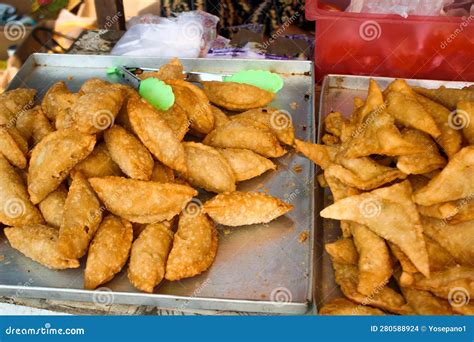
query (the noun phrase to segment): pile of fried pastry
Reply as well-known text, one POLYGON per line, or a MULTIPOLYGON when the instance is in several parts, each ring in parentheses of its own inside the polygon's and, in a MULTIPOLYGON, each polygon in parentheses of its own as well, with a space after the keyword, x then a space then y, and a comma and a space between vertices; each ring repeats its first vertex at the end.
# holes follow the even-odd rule
POLYGON ((19 88, 0 95, 0 222, 5 225, 4 232, 11 246, 33 260, 51 269, 79 268, 81 258, 85 257, 84 288, 93 289, 109 281, 128 264, 128 278, 138 290, 150 292, 164 279, 173 281, 194 276, 208 269, 214 261, 218 245, 218 236, 215 225, 238 226, 268 222, 290 211, 293 206, 263 192, 236 192, 236 184, 275 169, 276 165, 268 158, 278 158, 286 153, 284 146, 294 144, 294 130, 290 121, 285 127, 273 124, 279 111, 265 106, 273 100, 274 94, 250 85, 228 82, 203 82, 202 88, 183 79, 183 67, 176 59, 155 72, 145 73, 140 77, 157 77, 171 86, 175 96, 175 104, 167 111, 157 111, 128 86, 95 79, 86 80, 76 93, 71 92, 63 81, 57 82, 48 89, 40 104, 35 105, 35 90, 19 88), (196 197, 198 188, 217 194, 203 204, 196 197))
POLYGON ((331 259, 336 283, 345 297, 335 298, 320 309, 320 314, 333 315, 383 315, 387 313, 398 314, 429 315, 474 314, 474 274, 474 88, 454 89, 429 89, 410 87, 405 80, 394 80, 383 92, 375 81, 371 80, 366 100, 355 97, 353 112, 345 117, 339 112, 331 112, 324 119, 325 132, 320 145, 296 140, 296 149, 318 164, 322 172, 318 177, 319 184, 330 189, 334 203, 321 211, 320 215, 326 219, 340 220, 341 238, 324 246, 331 259))

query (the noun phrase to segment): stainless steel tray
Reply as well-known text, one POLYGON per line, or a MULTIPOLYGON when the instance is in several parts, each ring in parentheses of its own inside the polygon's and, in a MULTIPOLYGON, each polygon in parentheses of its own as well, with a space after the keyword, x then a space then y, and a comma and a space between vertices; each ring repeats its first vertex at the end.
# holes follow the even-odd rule
MULTIPOLYGON (((317 280, 315 288, 315 303, 316 307, 320 307, 335 298, 342 295, 337 285, 334 280, 334 273, 329 255, 324 251, 324 244, 337 240, 341 235, 340 227, 338 221, 320 218, 319 212, 327 206, 333 203, 330 197, 330 191, 326 189, 322 189, 316 184, 316 226, 323 229, 317 229, 315 239, 316 243, 315 252, 315 259, 319 261, 315 263, 315 277, 317 280)), ((348 117, 352 113, 353 107, 353 100, 355 96, 365 99, 366 97, 370 79, 374 79, 383 90, 395 78, 341 75, 328 75, 324 78, 321 92, 319 110, 317 139, 319 144, 320 143, 324 130, 323 124, 325 116, 332 111, 338 111, 348 117)), ((428 88, 437 88, 442 85, 452 88, 462 88, 474 84, 469 82, 438 81, 428 80, 407 79, 408 84, 428 88)))
MULTIPOLYGON (((3 234, 0 238, 0 254, 5 257, 0 263, 0 295, 61 300, 94 301, 100 305, 112 303, 159 306, 165 308, 234 310, 271 313, 302 314, 308 311, 312 301, 313 285, 314 201, 313 191, 314 167, 308 160, 292 152, 276 161, 278 167, 277 171, 267 173, 258 178, 242 183, 237 187, 241 190, 268 189, 269 193, 292 203, 296 207, 291 213, 268 224, 228 229, 219 228, 219 247, 216 259, 209 271, 199 276, 176 282, 164 282, 156 289, 154 294, 139 293, 130 284, 124 270, 98 291, 83 290, 83 269, 60 271, 48 270, 11 249, 3 234), (302 232, 309 232, 308 239, 301 244, 299 237, 302 232)), ((299 139, 314 140, 314 83, 312 62, 304 61, 182 59, 187 71, 205 71, 219 73, 230 73, 246 69, 264 69, 279 73, 284 79, 285 85, 275 98, 273 106, 289 111, 296 129, 296 135, 299 139)), ((77 91, 83 82, 92 77, 107 78, 106 69, 111 66, 128 65, 147 67, 158 67, 168 61, 164 59, 129 57, 34 54, 30 57, 10 84, 9 89, 20 87, 30 87, 38 90, 40 99, 54 82, 64 80, 72 91, 77 91)))

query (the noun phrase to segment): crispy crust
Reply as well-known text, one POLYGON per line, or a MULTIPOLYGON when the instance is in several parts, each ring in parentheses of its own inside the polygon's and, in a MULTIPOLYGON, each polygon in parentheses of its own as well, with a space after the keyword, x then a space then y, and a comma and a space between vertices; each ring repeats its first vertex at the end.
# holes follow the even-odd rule
POLYGON ((73 170, 72 175, 75 172, 81 172, 86 178, 99 177, 114 176, 118 176, 122 175, 121 169, 112 159, 105 143, 101 142, 96 145, 91 153, 83 160, 76 165, 73 170))
POLYGON ((202 82, 205 93, 211 102, 216 105, 233 111, 243 111, 268 105, 274 99, 274 94, 254 86, 247 84, 232 82, 223 82, 212 81, 208 82, 202 82))
POLYGON ((165 279, 173 281, 194 276, 207 270, 212 264, 217 253, 218 241, 217 231, 212 221, 204 214, 193 215, 189 213, 183 212, 180 216, 177 233, 174 235, 173 247, 168 258, 165 279))
POLYGON ((233 171, 237 182, 244 181, 258 176, 269 170, 276 170, 276 165, 272 161, 250 150, 244 149, 226 148, 217 149, 222 154, 229 164, 233 171))
POLYGON ((15 166, 23 170, 26 166, 27 161, 24 153, 20 147, 15 140, 9 129, 5 127, 0 127, 0 154, 4 156, 7 160, 15 166))
POLYGON ((87 157, 93 150, 96 140, 95 136, 93 136, 81 133, 74 129, 66 129, 51 133, 46 137, 37 145, 32 150, 28 173, 28 190, 33 203, 38 203, 45 198, 48 194, 56 189, 67 176, 72 168, 78 163, 87 157))
POLYGON ((38 206, 45 220, 48 225, 54 228, 59 228, 62 223, 64 212, 64 207, 68 192, 64 184, 61 184, 56 190, 52 192, 44 199, 40 202, 38 206))
POLYGON ((204 204, 204 211, 214 220, 220 224, 231 226, 238 226, 269 222, 276 218, 285 214, 293 209, 293 206, 284 202, 279 199, 260 192, 251 193, 247 192, 234 191, 220 194, 211 199, 204 204))

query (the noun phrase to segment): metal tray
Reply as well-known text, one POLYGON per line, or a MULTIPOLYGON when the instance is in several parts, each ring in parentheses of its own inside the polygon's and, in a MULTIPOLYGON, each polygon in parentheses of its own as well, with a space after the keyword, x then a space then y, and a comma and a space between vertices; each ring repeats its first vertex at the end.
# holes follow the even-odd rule
MULTIPOLYGON (((333 299, 342 295, 334 279, 334 273, 329 255, 324 251, 324 244, 334 241, 341 237, 339 221, 320 218, 319 212, 334 202, 330 197, 330 191, 326 189, 322 189, 316 183, 316 214, 316 226, 323 228, 316 230, 315 235, 316 244, 315 251, 315 259, 319 261, 315 263, 315 277, 317 280, 315 287, 315 306, 320 307, 333 299)), ((321 143, 321 139, 324 132, 323 122, 326 115, 332 111, 339 111, 345 116, 349 117, 353 110, 353 100, 355 96, 366 99, 370 79, 374 79, 379 85, 383 89, 396 78, 341 75, 328 75, 324 78, 320 96, 317 137, 318 143, 321 143)), ((442 81, 410 79, 406 79, 407 83, 412 86, 419 86, 427 88, 437 88, 442 85, 452 88, 462 88, 474 84, 469 82, 442 81)), ((321 171, 317 169, 317 174, 321 171)))
MULTIPOLYGON (((230 229, 219 227, 219 247, 216 259, 210 270, 198 276, 176 282, 164 282, 151 294, 137 292, 131 285, 123 271, 97 291, 83 290, 83 267, 73 270, 57 271, 49 270, 11 249, 2 233, 0 237, 0 254, 4 257, 0 264, 0 295, 7 296, 80 301, 93 301, 99 304, 126 304, 158 306, 164 308, 191 309, 209 309, 294 314, 302 314, 308 311, 312 303, 313 283, 314 202, 313 190, 314 167, 307 159, 297 155, 293 151, 276 161, 278 167, 277 171, 267 173, 255 179, 239 184, 238 190, 267 190, 272 195, 292 203, 295 208, 291 213, 268 224, 248 226, 230 229), (298 240, 302 232, 310 233, 305 243, 298 240)), ((298 139, 314 140, 314 83, 312 62, 306 61, 183 59, 185 70, 230 73, 246 69, 262 69, 280 73, 286 83, 271 105, 291 113, 298 139)), ((107 78, 106 71, 108 67, 122 65, 149 67, 158 67, 168 61, 163 58, 109 56, 35 54, 30 57, 10 84, 9 89, 20 87, 37 88, 40 99, 54 82, 64 80, 72 91, 77 91, 83 82, 92 77, 107 78)))

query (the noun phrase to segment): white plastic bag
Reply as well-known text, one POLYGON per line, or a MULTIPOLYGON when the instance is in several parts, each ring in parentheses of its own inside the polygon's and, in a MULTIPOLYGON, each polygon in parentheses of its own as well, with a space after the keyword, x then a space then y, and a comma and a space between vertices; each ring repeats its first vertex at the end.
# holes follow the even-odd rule
POLYGON ((192 58, 205 56, 208 50, 210 45, 216 36, 216 26, 219 19, 214 16, 202 11, 182 12, 174 18, 163 18, 150 15, 146 15, 132 18, 129 23, 129 28, 111 51, 111 55, 152 56, 169 58, 171 57, 192 58))
POLYGON ((409 15, 434 16, 440 15, 443 8, 446 4, 454 2, 452 0, 352 0, 350 5, 346 11, 350 12, 365 13, 398 14, 405 18, 409 15))

